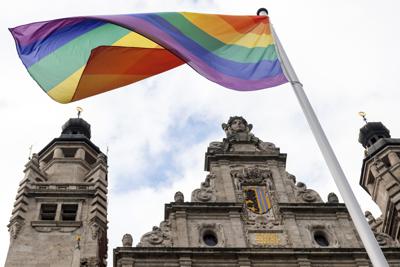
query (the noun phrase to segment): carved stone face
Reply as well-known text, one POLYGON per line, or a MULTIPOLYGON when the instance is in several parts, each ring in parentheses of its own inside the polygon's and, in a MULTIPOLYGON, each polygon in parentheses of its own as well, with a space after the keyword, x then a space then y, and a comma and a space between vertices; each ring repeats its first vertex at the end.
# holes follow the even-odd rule
POLYGON ((184 196, 182 192, 179 191, 175 193, 174 197, 174 201, 178 203, 183 203, 184 201, 184 196))
POLYGON ((230 125, 231 129, 235 132, 244 132, 246 129, 246 125, 243 119, 237 118, 233 120, 230 125))
POLYGON ((132 247, 133 238, 132 237, 130 234, 125 234, 123 237, 122 242, 124 247, 132 247))

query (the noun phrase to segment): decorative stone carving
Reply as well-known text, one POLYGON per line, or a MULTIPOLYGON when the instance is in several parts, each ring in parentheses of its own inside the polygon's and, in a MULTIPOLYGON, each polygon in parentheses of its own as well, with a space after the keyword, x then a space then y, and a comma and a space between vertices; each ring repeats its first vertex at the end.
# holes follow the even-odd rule
POLYGON ((250 131, 252 130, 253 126, 252 124, 248 124, 246 120, 243 117, 235 116, 229 118, 228 123, 224 123, 222 124, 222 128, 225 132, 228 140, 233 141, 252 141, 258 143, 259 139, 254 136, 250 131))
POLYGON ((380 159, 381 158, 375 157, 372 164, 371 169, 371 171, 372 173, 375 178, 379 176, 379 175, 385 167, 385 163, 380 159))
POLYGON ((208 174, 204 182, 201 183, 201 185, 200 189, 197 189, 192 192, 192 197, 191 201, 194 202, 205 202, 216 201, 215 186, 215 182, 214 182, 216 177, 215 174, 208 174))
POLYGON ((102 163, 100 164, 106 165, 107 163, 107 158, 105 154, 101 153, 99 154, 98 154, 96 159, 96 163, 98 164, 102 163))
POLYGON ((172 241, 170 235, 170 226, 168 221, 163 221, 160 225, 160 227, 154 226, 151 232, 149 232, 143 235, 138 246, 140 247, 144 247, 148 246, 153 247, 165 247, 172 246, 172 241))
POLYGON ((177 191, 174 196, 174 201, 177 203, 183 203, 184 201, 184 196, 182 192, 178 191, 177 191))
POLYGON ((290 180, 294 186, 296 183, 296 177, 293 175, 287 172, 286 172, 288 180, 290 180))
POLYGON ((328 194, 328 203, 339 203, 339 200, 336 194, 332 192, 328 194))
POLYGON ((390 235, 384 233, 380 233, 374 232, 375 237, 378 243, 381 247, 390 246, 395 246, 395 243, 390 235))
POLYGON ((400 245, 395 242, 391 236, 385 233, 379 232, 382 231, 381 228, 383 222, 381 217, 380 217, 376 219, 374 217, 370 211, 365 211, 365 215, 378 243, 381 247, 390 246, 394 246, 398 247, 400 245))
POLYGON ((96 267, 100 266, 100 264, 99 260, 95 257, 85 257, 80 259, 80 267, 96 267))
POLYGON ((96 240, 99 235, 100 227, 96 222, 93 222, 90 226, 91 232, 91 236, 93 240, 96 240))
POLYGON ((389 151, 388 158, 389 162, 391 166, 393 166, 399 163, 400 161, 399 155, 396 152, 392 151, 390 153, 389 151))
POLYGON ((375 219, 371 212, 367 210, 364 214, 367 219, 368 223, 370 224, 376 221, 375 220, 375 219))
POLYGON ((132 247, 133 239, 131 235, 127 233, 126 235, 125 233, 122 239, 123 248, 124 247, 132 247))
POLYGON ((309 202, 307 203, 316 202, 322 202, 322 200, 318 193, 315 191, 311 189, 307 189, 306 184, 302 182, 298 182, 296 185, 295 192, 296 190, 296 200, 300 202, 309 202))
POLYGON ((37 153, 33 153, 32 156, 31 160, 30 160, 34 166, 35 166, 39 168, 39 160, 38 155, 37 153))
POLYGON ((272 172, 268 169, 263 169, 256 167, 252 168, 243 168, 239 170, 233 170, 231 171, 231 175, 236 181, 237 186, 240 191, 243 186, 256 186, 254 185, 267 186, 268 191, 274 190, 274 186, 272 180, 272 172))
POLYGON ((380 218, 375 218, 370 211, 365 211, 365 216, 367 219, 369 225, 371 229, 374 233, 376 233, 380 232, 383 224, 382 216, 378 217, 380 218))
POLYGON ((274 144, 262 141, 251 133, 252 128, 253 128, 252 124, 248 124, 246 120, 242 117, 238 116, 234 116, 229 118, 228 123, 222 123, 222 128, 226 134, 226 138, 223 139, 223 142, 211 142, 208 149, 208 153, 224 153, 232 150, 232 144, 237 143, 243 143, 252 144, 254 151, 264 151, 272 153, 277 150, 274 144))
POLYGON ((208 151, 208 152, 213 154, 216 153, 220 152, 223 153, 224 151, 224 143, 222 142, 212 142, 209 144, 208 151))
POLYGON ((23 222, 18 220, 14 221, 9 227, 9 230, 10 234, 13 239, 16 239, 23 225, 23 222))

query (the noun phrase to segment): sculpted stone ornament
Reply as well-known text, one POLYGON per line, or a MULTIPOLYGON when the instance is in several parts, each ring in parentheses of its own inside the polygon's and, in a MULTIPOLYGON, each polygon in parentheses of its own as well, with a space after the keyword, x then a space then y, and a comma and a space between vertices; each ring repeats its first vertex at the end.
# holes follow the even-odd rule
POLYGON ((171 241, 169 228, 170 228, 168 221, 163 221, 160 225, 160 227, 154 226, 151 232, 149 232, 143 235, 138 246, 139 247, 147 247, 145 246, 154 247, 167 247, 172 246, 172 241, 171 241))
POLYGON ((383 224, 382 216, 378 218, 375 218, 370 211, 365 211, 365 216, 371 229, 374 233, 376 233, 380 232, 383 224))
POLYGON ((182 192, 178 191, 177 191, 174 196, 174 201, 177 203, 184 203, 184 196, 182 192))
POLYGON ((266 151, 270 152, 276 150, 275 146, 271 143, 263 142, 252 133, 251 132, 253 125, 248 123, 243 117, 239 116, 232 116, 228 121, 228 123, 223 123, 222 128, 226 134, 226 138, 224 138, 222 143, 218 142, 214 142, 210 143, 209 152, 225 151, 223 152, 231 151, 232 145, 234 143, 238 143, 242 142, 254 144, 258 151, 266 151))
POLYGON ((213 174, 208 174, 204 182, 201 183, 201 185, 200 189, 197 189, 192 192, 192 202, 205 202, 214 201, 216 200, 215 187, 215 183, 214 183, 216 176, 213 174))
POLYGON ((90 226, 91 232, 91 236, 93 240, 96 240, 99 235, 100 230, 100 226, 95 222, 93 222, 90 226))
POLYGON ((131 235, 127 233, 126 235, 125 233, 122 239, 123 248, 124 247, 132 247, 133 239, 131 235))
POLYGON ((9 228, 9 230, 10 234, 13 239, 16 239, 22 227, 23 223, 23 222, 16 220, 9 228))
POLYGON ((364 214, 368 221, 368 223, 372 223, 375 222, 375 219, 371 212, 367 210, 366 212, 365 210, 365 214, 364 214))
POLYGON ((80 259, 80 267, 96 267, 100 266, 100 264, 99 260, 95 257, 85 257, 80 259))
POLYGON ((396 245, 391 236, 387 234, 383 233, 380 233, 374 232, 375 237, 378 243, 381 247, 390 246, 394 246, 396 245))
POLYGON ((101 153, 97 156, 96 161, 97 164, 102 164, 106 165, 107 163, 107 158, 105 154, 101 153))
POLYGON ((339 200, 336 194, 332 192, 328 194, 328 203, 339 203, 339 200))
POLYGON ((256 167, 252 168, 243 168, 239 170, 232 170, 230 175, 234 178, 236 178, 239 189, 240 189, 244 186, 248 186, 252 185, 253 186, 257 185, 266 186, 268 191, 274 190, 274 186, 272 180, 272 172, 268 169, 263 169, 256 167))
POLYGON ((308 203, 315 202, 322 202, 322 200, 318 193, 315 191, 311 189, 307 189, 306 184, 301 182, 298 182, 296 185, 296 197, 297 201, 304 202, 310 202, 308 203))

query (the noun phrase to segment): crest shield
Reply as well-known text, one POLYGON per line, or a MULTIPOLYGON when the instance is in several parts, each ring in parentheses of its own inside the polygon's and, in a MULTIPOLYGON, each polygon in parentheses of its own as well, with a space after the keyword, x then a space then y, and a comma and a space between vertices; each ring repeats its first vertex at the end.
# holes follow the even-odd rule
POLYGON ((247 209, 257 214, 263 214, 268 212, 272 206, 271 203, 269 196, 265 188, 261 187, 248 187, 243 190, 245 198, 245 203, 247 207, 247 209))

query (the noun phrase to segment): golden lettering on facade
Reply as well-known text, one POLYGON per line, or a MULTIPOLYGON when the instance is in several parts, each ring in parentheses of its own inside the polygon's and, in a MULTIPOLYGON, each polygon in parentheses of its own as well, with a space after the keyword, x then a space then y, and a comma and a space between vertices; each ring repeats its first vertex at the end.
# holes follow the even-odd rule
POLYGON ((257 244, 266 245, 277 245, 281 242, 279 242, 279 238, 277 233, 256 233, 255 238, 255 240, 257 244))

